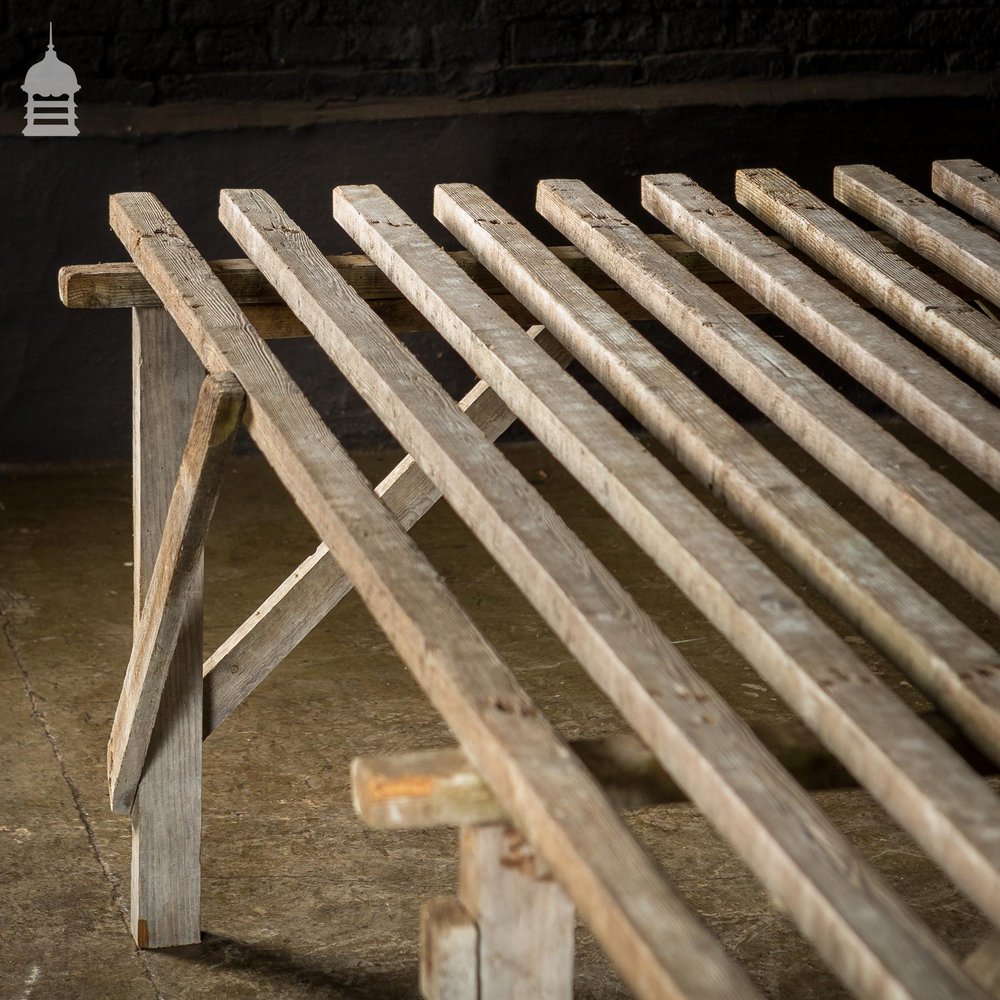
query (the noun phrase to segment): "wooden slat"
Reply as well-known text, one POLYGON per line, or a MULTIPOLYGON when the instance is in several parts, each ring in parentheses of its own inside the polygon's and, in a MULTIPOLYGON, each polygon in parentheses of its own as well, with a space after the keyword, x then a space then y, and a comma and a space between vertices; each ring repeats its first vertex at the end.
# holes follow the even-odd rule
POLYGON ((995 304, 1000 304, 1000 242, 976 228, 886 172, 869 165, 837 166, 834 171, 834 194, 837 199, 885 230, 995 304))
MULTIPOLYGON (((202 575, 200 561, 163 694, 142 777, 132 811, 130 925, 138 946, 152 949, 200 942, 200 886, 202 740, 202 575)), ((132 399, 134 619, 136 635, 160 548, 162 534, 205 369, 163 308, 133 309, 132 340, 132 399)))
POLYGON ((993 487, 1000 487, 1000 420, 992 405, 921 351, 829 285, 825 278, 787 252, 776 249, 771 241, 728 207, 683 174, 663 174, 643 177, 644 204, 663 221, 668 214, 693 245, 808 341, 993 487))
MULTIPOLYGON (((291 302, 322 345, 429 474, 439 476, 445 496, 544 617, 703 810, 785 905, 835 969, 864 994, 893 980, 901 991, 921 992, 927 980, 911 978, 913 933, 924 933, 875 880, 844 879, 845 862, 856 874, 859 862, 814 805, 762 749, 724 701, 702 681, 604 570, 484 441, 470 434, 432 379, 359 302, 339 290, 320 253, 273 201, 259 192, 224 192, 220 215, 241 246, 291 302), (682 753, 675 743, 680 732, 688 744, 682 753), (886 928, 898 929, 910 925, 900 939, 886 928), (880 929, 861 926, 874 917, 880 929)), ((574 450, 605 470, 620 469, 623 456, 633 464, 628 490, 638 490, 648 454, 572 381, 498 311, 490 300, 375 187, 334 189, 334 215, 438 327, 461 352, 464 331, 484 349, 464 355, 515 412, 553 445, 560 462, 579 469, 574 450), (453 314, 448 299, 477 318, 476 333, 453 314), (602 433, 578 436, 574 423, 597 425, 602 433), (530 389, 521 381, 526 372, 538 386, 530 389)), ((658 473, 655 484, 670 495, 667 508, 683 510, 680 548, 703 528, 706 513, 658 473)), ((957 780, 988 811, 996 807, 977 778, 957 763, 957 780)), ((918 727, 906 744, 915 761, 933 738, 918 727)), ((602 471, 595 476, 599 493, 620 489, 620 481, 602 471)), ((837 659, 836 639, 820 655, 827 662, 837 659)), ((903 712, 902 729, 912 725, 912 715, 903 712)), ((747 595, 756 612, 760 593, 747 595)), ((894 776, 912 789, 911 781, 897 771, 894 776)), ((657 532, 652 518, 645 519, 648 532, 657 532)), ((968 802, 959 795, 961 810, 968 816, 968 802)), ((947 748, 940 747, 939 763, 948 758, 947 748)), ((740 607, 736 618, 752 617, 740 607)), ((930 802, 920 795, 920 810, 930 802)))
MULTIPOLYGON (((336 218, 422 310, 449 342, 662 569, 839 756, 845 764, 976 900, 1000 912, 1000 843, 992 833, 1000 818, 1000 805, 987 787, 942 743, 916 721, 912 713, 873 676, 842 641, 784 584, 697 501, 569 376, 556 368, 377 187, 336 188, 334 200, 336 218), (950 850, 944 853, 938 832, 950 828, 950 850), (997 891, 984 892, 983 877, 995 885, 997 891)), ((513 286, 517 280, 486 251, 499 228, 517 225, 502 209, 471 185, 440 185, 435 192, 435 211, 440 221, 513 286)))
MULTIPOLYGON (((356 813, 369 826, 376 829, 408 829, 498 822, 507 818, 501 806, 459 747, 398 753, 386 756, 354 758, 351 767, 352 798, 356 813)), ((600 783, 609 800, 621 811, 688 801, 684 793, 639 738, 629 733, 572 741, 570 747, 600 783)), ((852 787, 855 783, 851 775, 800 721, 754 726, 752 732, 805 789, 813 791, 852 787)), ((995 773, 995 765, 979 754, 943 716, 931 712, 921 716, 981 773, 995 773)))
POLYGON ((237 380, 227 372, 206 377, 198 399, 189 436, 179 468, 150 585, 145 598, 108 745, 108 780, 112 811, 127 814, 134 800, 170 665, 174 657, 192 589, 199 583, 204 546, 227 460, 242 416, 244 396, 237 380))
MULTIPOLYGON (((491 222, 477 226, 477 244, 485 262, 523 297, 530 310, 546 318, 576 357, 709 487, 722 496, 742 519, 755 528, 857 627, 898 662, 913 680, 974 734, 982 749, 1000 761, 1000 675, 994 668, 1000 656, 921 589, 663 357, 648 342, 582 285, 521 226, 492 202, 477 213, 491 222)), ((631 257, 631 243, 646 238, 580 181, 542 181, 538 190, 538 210, 552 225, 583 245, 603 265, 624 268, 631 257)))
MULTIPOLYGON (((205 662, 205 733, 206 737, 228 716, 353 588, 349 579, 322 543, 205 662)), ((408 455, 383 480, 374 490, 407 531, 434 505, 441 494, 408 455)), ((478 382, 458 404, 490 440, 494 440, 517 419, 484 382, 478 382)), ((538 338, 539 345, 565 367, 571 356, 540 326, 533 326, 527 335, 538 338)))
POLYGON ((971 216, 1000 231, 1000 174, 971 159, 937 160, 932 165, 932 189, 934 193, 944 198, 971 216))
MULTIPOLYGON (((974 595, 1000 614, 1000 531, 996 522, 957 488, 850 403, 790 353, 698 282, 691 280, 617 212, 612 218, 601 220, 600 233, 588 224, 578 226, 580 238, 590 244, 613 234, 622 252, 615 261, 603 256, 610 271, 668 327, 798 443, 974 595)), ((668 225, 693 229, 685 212, 661 196, 656 209, 669 217, 668 225)))
POLYGON ((476 922, 478 934, 478 983, 482 1000, 525 1000, 530 997, 551 1000, 572 1000, 575 917, 573 906, 560 885, 547 873, 537 871, 537 857, 516 831, 506 824, 467 827, 460 832, 459 901, 476 922))
POLYGON ((922 270, 898 257, 856 225, 776 169, 738 170, 736 177, 736 199, 824 267, 871 300, 878 307, 995 392, 1000 392, 1000 326, 986 315, 928 277, 922 270))
MULTIPOLYGON (((232 370, 248 395, 246 427, 319 535, 354 582, 360 596, 525 836, 545 857, 598 938, 640 996, 680 995, 698 998, 758 995, 746 976, 666 885, 655 866, 631 837, 589 774, 559 739, 385 506, 375 497, 363 476, 259 337, 164 207, 151 194, 119 194, 111 198, 111 225, 210 371, 232 370)), ((961 994, 968 984, 948 973, 941 976, 961 994)), ((931 940, 932 965, 941 947, 931 940)), ((470 422, 470 432, 485 441, 470 422)))

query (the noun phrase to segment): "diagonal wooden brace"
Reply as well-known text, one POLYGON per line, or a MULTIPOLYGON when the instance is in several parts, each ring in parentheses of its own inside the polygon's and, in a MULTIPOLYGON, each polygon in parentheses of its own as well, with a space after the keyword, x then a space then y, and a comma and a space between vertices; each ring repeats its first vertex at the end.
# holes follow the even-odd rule
MULTIPOLYGON (((353 584, 322 543, 204 663, 204 735, 206 739, 353 588, 353 584)), ((410 456, 405 457, 377 486, 375 492, 407 531, 440 499, 441 494, 410 456)), ((492 440, 496 440, 517 418, 487 384, 479 380, 457 405, 492 440)), ((567 367, 572 357, 543 326, 532 326, 526 333, 563 367, 567 367)))
POLYGON ((199 396, 192 425, 169 508, 153 576, 144 604, 108 745, 108 778, 112 811, 127 814, 134 801, 168 671, 181 627, 187 598, 195 576, 220 487, 224 466, 243 413, 245 397, 237 378, 229 372, 206 377, 199 396))

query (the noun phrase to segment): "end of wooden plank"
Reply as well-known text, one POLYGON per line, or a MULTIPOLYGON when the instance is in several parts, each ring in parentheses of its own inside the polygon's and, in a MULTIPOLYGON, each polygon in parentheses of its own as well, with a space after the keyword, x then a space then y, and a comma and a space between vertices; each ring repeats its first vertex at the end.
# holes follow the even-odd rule
POLYGON ((441 896, 426 902, 420 910, 420 991, 424 1000, 479 1000, 478 947, 478 929, 475 921, 457 898, 449 896, 441 896))
POLYGON ((671 225, 670 213, 664 214, 670 203, 669 195, 672 189, 679 187, 697 187, 696 182, 687 175, 679 173, 667 173, 661 174, 643 175, 641 179, 641 205, 667 225, 671 225))
POLYGON ((470 767, 464 754, 458 747, 444 750, 417 751, 381 757, 355 758, 351 765, 352 802, 357 815, 372 829, 396 829, 408 827, 457 826, 469 823, 487 823, 501 821, 507 815, 478 773, 470 767))
POLYGON ((834 198, 842 203, 852 207, 852 192, 856 191, 860 180, 867 173, 879 171, 875 166, 868 164, 837 165, 833 171, 833 190, 834 198))

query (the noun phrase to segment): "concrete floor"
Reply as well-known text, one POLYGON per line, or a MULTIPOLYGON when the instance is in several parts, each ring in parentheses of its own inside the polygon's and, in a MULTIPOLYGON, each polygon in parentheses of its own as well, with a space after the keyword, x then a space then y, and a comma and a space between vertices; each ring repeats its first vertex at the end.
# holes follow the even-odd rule
MULTIPOLYGON (((356 598, 350 596, 208 742, 205 747, 202 945, 165 951, 138 952, 126 928, 130 825, 106 807, 105 747, 131 640, 130 471, 118 468, 13 472, 0 479, 0 602, 5 638, 0 653, 0 998, 414 997, 416 990, 418 908, 424 899, 453 890, 456 871, 455 831, 376 833, 363 828, 350 807, 347 770, 352 756, 448 744, 449 734, 356 598)), ((709 926, 748 968, 765 995, 800 1000, 843 996, 836 982, 733 854, 692 808, 647 808, 628 817, 636 833, 709 926)), ((622 730, 623 723, 446 506, 440 504, 414 530, 421 545, 554 723, 569 738, 622 730)), ((617 574, 701 672, 753 723, 789 717, 771 691, 539 447, 518 443, 506 452, 617 574)), ((262 461, 246 457, 232 462, 208 545, 206 644, 212 650, 315 545, 315 538, 262 461)), ((842 790, 818 797, 838 825, 949 945, 964 955, 986 935, 988 925, 863 792, 842 790)), ((999 623, 954 586, 775 431, 760 430, 765 440, 841 509, 859 512, 855 520, 983 636, 1000 644, 999 623)), ((588 998, 629 995, 586 931, 580 931, 576 996, 588 998)), ((921 698, 821 601, 813 597, 816 608, 916 708, 921 698)), ((996 511, 996 496, 924 444, 925 454, 996 511)), ((385 452, 357 457, 368 475, 378 478, 399 456, 385 452)))

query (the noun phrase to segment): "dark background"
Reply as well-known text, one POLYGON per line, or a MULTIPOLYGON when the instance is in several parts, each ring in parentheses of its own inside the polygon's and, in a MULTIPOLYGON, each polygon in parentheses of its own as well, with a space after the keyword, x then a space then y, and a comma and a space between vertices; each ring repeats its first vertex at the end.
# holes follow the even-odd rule
MULTIPOLYGON (((953 2, 796 4, 549 2, 283 2, 27 3, 8 1, 0 17, 0 211, 6 237, 0 244, 0 462, 125 459, 129 440, 129 317, 127 311, 66 310, 58 302, 56 275, 59 265, 128 259, 107 226, 107 194, 120 190, 151 190, 163 200, 208 258, 240 254, 215 218, 221 186, 268 188, 328 253, 353 248, 329 217, 330 189, 338 183, 378 182, 443 243, 454 244, 430 215, 433 184, 464 179, 480 185, 550 242, 562 242, 532 212, 534 183, 546 176, 580 176, 651 231, 660 228, 638 206, 638 179, 643 173, 681 170, 729 200, 737 167, 778 166, 828 200, 834 164, 873 161, 926 191, 933 158, 972 157, 995 167, 1000 163, 997 100, 1000 5, 953 2), (23 75, 44 53, 51 18, 58 56, 77 70, 79 138, 23 138, 23 75)), ((375 421, 308 342, 286 342, 276 348, 336 430, 353 446, 386 440, 375 421)), ((416 352, 454 389, 471 378, 434 335, 410 338, 416 352)))

